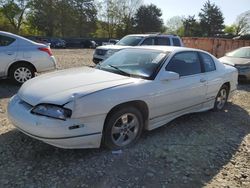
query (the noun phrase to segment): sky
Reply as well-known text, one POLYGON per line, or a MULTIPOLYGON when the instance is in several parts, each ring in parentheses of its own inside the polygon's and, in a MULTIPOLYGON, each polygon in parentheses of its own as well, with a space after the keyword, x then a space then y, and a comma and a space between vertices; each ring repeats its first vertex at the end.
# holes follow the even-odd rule
MULTIPOLYGON (((168 19, 174 16, 183 16, 194 15, 198 18, 198 14, 206 1, 207 0, 144 0, 144 4, 154 4, 159 8, 161 8, 163 15, 162 17, 164 21, 165 24, 167 20, 168 19)), ((246 11, 250 10, 250 0, 210 0, 210 2, 215 3, 221 10, 225 19, 224 21, 226 25, 230 25, 234 23, 236 19, 237 16, 246 11)))

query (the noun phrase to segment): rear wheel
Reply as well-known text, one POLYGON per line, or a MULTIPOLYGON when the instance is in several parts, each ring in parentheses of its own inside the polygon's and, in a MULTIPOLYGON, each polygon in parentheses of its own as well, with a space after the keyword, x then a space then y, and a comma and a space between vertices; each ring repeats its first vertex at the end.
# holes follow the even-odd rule
POLYGON ((111 114, 108 118, 105 125, 104 132, 104 145, 111 149, 119 149, 127 147, 135 143, 139 138, 141 134, 143 126, 143 119, 141 114, 140 111, 133 107, 126 107, 119 109, 111 114))
POLYGON ((34 68, 30 65, 25 63, 18 63, 12 67, 11 68, 9 72, 9 75, 12 81, 17 84, 22 84, 28 80, 34 77, 35 76, 35 72, 34 68))
POLYGON ((227 102, 229 93, 229 89, 227 85, 223 85, 219 91, 216 97, 215 103, 214 106, 214 110, 218 111, 223 109, 225 106, 227 102))

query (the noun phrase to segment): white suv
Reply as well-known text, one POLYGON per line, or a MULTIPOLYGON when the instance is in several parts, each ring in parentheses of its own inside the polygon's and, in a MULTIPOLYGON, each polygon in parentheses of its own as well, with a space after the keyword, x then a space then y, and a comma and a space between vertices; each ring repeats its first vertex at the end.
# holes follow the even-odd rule
POLYGON ((56 61, 53 55, 49 46, 44 44, 37 43, 30 40, 11 33, 0 31, 0 78, 8 78, 12 79, 16 83, 21 84, 35 76, 35 72, 41 72, 56 69, 56 61))
POLYGON ((172 46, 184 46, 182 41, 179 36, 174 35, 154 34, 136 34, 132 35, 128 35, 122 38, 119 42, 114 45, 109 45, 97 47, 94 53, 93 58, 93 62, 96 64, 106 59, 116 52, 129 47, 132 46, 152 45, 172 46))

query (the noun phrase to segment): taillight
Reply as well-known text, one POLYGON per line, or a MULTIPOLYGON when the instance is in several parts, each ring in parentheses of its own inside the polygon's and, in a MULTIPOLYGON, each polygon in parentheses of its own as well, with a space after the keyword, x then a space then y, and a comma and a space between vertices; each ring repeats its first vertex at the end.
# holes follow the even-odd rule
POLYGON ((40 49, 38 50, 45 52, 49 54, 49 56, 52 56, 52 52, 50 48, 48 47, 42 47, 37 49, 40 49))

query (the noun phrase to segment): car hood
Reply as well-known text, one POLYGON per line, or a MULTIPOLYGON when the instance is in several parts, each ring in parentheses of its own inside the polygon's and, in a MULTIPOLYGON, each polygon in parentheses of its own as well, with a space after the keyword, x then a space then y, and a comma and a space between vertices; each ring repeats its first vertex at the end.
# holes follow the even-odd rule
POLYGON ((126 84, 133 83, 135 79, 113 73, 87 67, 82 67, 80 68, 70 69, 42 75, 28 81, 19 89, 18 96, 24 101, 33 106, 43 103, 48 103, 53 104, 62 105, 72 100, 72 97, 81 97, 101 90, 115 87, 126 84))
POLYGON ((104 45, 106 46, 101 46, 96 49, 109 50, 119 50, 131 47, 132 46, 128 46, 116 45, 104 45))
POLYGON ((222 57, 218 60, 221 61, 223 63, 228 64, 233 66, 238 65, 243 65, 250 64, 250 59, 244 58, 239 58, 233 57, 226 56, 222 57))

